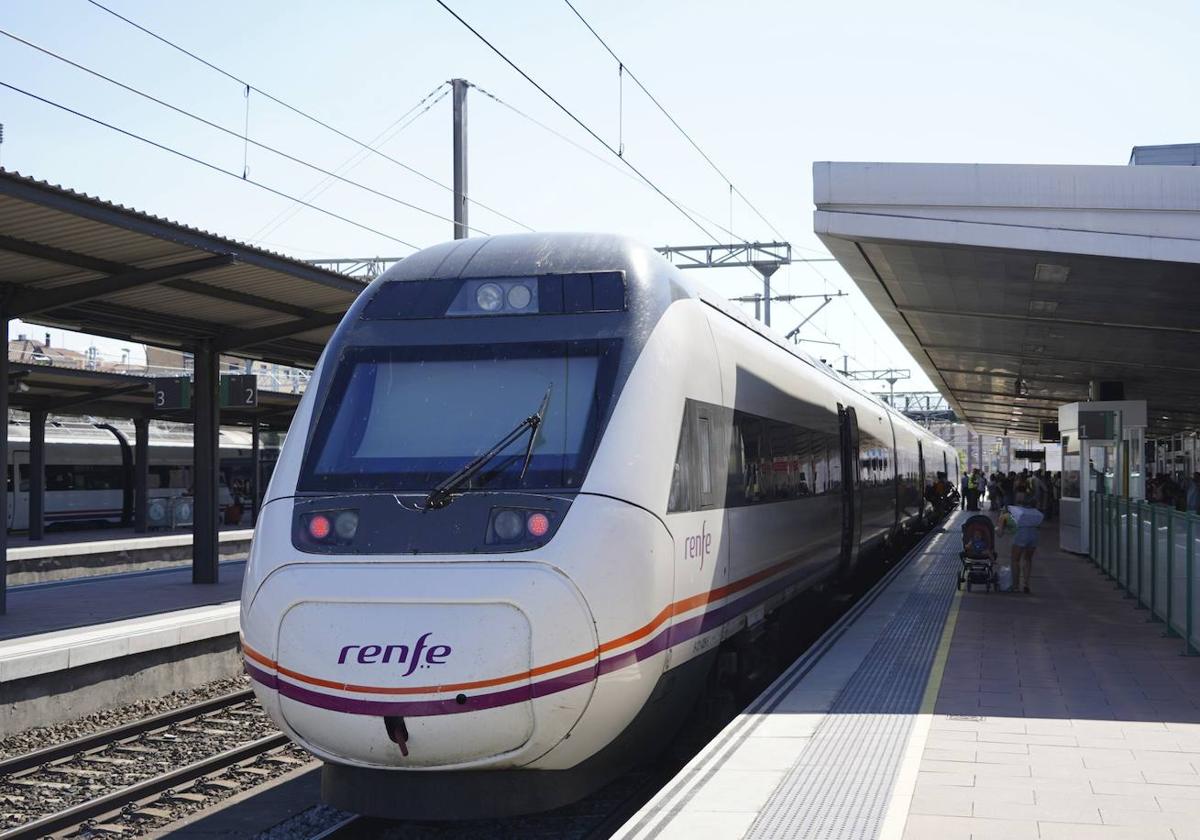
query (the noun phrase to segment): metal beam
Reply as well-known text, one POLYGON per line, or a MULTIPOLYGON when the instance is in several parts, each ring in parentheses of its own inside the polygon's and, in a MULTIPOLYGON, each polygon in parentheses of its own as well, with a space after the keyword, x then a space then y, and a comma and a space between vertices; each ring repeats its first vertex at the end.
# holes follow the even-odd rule
POLYGON ((144 391, 152 386, 152 379, 148 379, 139 383, 112 388, 90 390, 62 398, 42 401, 37 402, 37 410, 56 412, 69 408, 129 393, 144 391))
POLYGON ((0 194, 86 219, 210 253, 226 253, 235 248, 238 261, 329 287, 356 293, 365 287, 361 282, 311 265, 302 261, 280 256, 168 222, 156 219, 139 212, 117 207, 99 200, 9 174, 4 172, 0 177, 0 194))
POLYGON ((347 276, 360 278, 368 281, 373 280, 392 266, 401 261, 403 257, 367 257, 365 258, 345 258, 316 260, 308 261, 313 265, 331 269, 347 276))
POLYGON ((268 311, 280 312, 300 317, 310 317, 319 313, 315 310, 283 302, 236 290, 218 287, 185 278, 163 282, 165 286, 201 296, 249 306, 268 311))
POLYGON ((149 420, 145 417, 134 418, 135 434, 134 457, 134 533, 146 533, 148 529, 147 515, 148 503, 148 486, 149 420))
MULTIPOLYGON (((680 269, 727 267, 748 267, 757 268, 758 263, 776 267, 793 263, 790 242, 748 242, 743 243, 678 246, 664 246, 655 249, 680 269)), ((821 258, 821 260, 802 260, 806 262, 834 260, 821 258)))
MULTIPOLYGON (((0 417, 5 420, 3 433, 0 437, 0 465, 7 465, 9 461, 8 449, 9 379, 9 361, 8 357, 9 319, 4 300, 0 295, 0 346, 4 347, 4 352, 0 353, 0 389, 0 417)), ((7 612, 7 557, 8 529, 6 522, 0 529, 0 616, 7 612)), ((8 498, 7 481, 0 475, 0 511, 8 511, 8 498)))
POLYGON ((926 316, 984 320, 996 320, 1023 323, 1038 323, 1056 326, 1074 326, 1090 328, 1135 330, 1193 335, 1200 334, 1200 328, 1167 326, 1163 325, 1096 321, 1063 318, 1051 316, 943 309, 925 307, 897 306, 897 311, 903 315, 912 314, 926 316))
POLYGON ((13 317, 23 317, 32 314, 84 302, 141 286, 159 283, 168 279, 228 266, 237 261, 232 254, 223 254, 166 266, 146 269, 134 269, 100 278, 50 289, 18 287, 10 301, 10 311, 13 317))
POLYGON ((219 460, 219 428, 218 401, 219 355, 208 339, 197 343, 194 349, 194 375, 193 472, 194 504, 193 532, 193 583, 217 583, 219 579, 218 546, 219 484, 218 480, 219 460))
MULTIPOLYGON (((31 541, 44 539, 45 489, 45 435, 47 416, 45 410, 35 410, 30 412, 29 423, 29 465, 30 477, 28 501, 28 537, 31 541)), ((19 492, 19 475, 14 475, 14 491, 19 492)))
POLYGON ((451 79, 453 112, 452 147, 454 240, 469 238, 468 212, 467 153, 467 93, 470 85, 464 78, 451 79))
POLYGON ((323 313, 312 316, 265 327, 244 329, 227 333, 214 340, 213 347, 217 352, 230 352, 237 349, 256 345, 323 327, 337 325, 342 319, 345 313, 323 313))
POLYGON ((120 273, 129 270, 129 266, 122 264, 39 243, 8 236, 0 235, 0 251, 20 254, 55 263, 107 274, 120 273))
MULTIPOLYGON (((1106 358, 1102 359, 1083 359, 1042 355, 1026 355, 1018 352, 983 350, 952 345, 922 345, 922 349, 929 353, 944 352, 978 356, 982 358, 1005 358, 1020 362, 1045 362, 1053 364, 1071 364, 1119 367, 1142 368, 1175 372, 1200 373, 1200 367, 1181 366, 1169 364, 1158 364, 1136 361, 1106 358)), ((941 368, 934 361, 934 367, 940 372, 941 368)), ((1024 378, 1021 373, 1012 375, 1024 378)))

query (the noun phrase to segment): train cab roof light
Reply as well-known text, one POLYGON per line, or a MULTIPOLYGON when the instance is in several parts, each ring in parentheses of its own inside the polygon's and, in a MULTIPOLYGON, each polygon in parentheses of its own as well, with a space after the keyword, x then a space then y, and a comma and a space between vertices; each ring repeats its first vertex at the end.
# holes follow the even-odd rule
POLYGON ((624 311, 627 307, 624 275, 621 270, 528 276, 396 281, 383 285, 365 306, 362 317, 369 320, 528 315, 537 314, 545 315, 624 311))

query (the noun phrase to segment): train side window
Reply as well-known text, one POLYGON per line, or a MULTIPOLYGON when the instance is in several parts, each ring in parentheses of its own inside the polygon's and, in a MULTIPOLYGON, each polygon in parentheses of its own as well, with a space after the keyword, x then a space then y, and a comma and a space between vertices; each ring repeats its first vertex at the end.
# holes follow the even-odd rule
POLYGON ((45 487, 46 491, 70 491, 75 489, 75 479, 73 468, 68 465, 46 465, 45 487))
POLYGON ((668 504, 668 513, 687 511, 691 508, 691 474, 689 453, 691 447, 690 412, 686 406, 683 415, 677 452, 673 468, 672 482, 668 504))
POLYGON ((711 418, 706 414, 702 413, 697 416, 697 444, 695 454, 697 460, 696 469, 699 481, 699 495, 700 507, 709 507, 713 504, 712 493, 712 462, 713 458, 711 418))

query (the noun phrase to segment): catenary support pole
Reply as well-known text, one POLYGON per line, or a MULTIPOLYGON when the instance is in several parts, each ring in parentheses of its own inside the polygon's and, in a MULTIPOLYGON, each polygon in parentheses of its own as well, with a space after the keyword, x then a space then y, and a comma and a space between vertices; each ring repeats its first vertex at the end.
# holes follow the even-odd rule
POLYGON ((148 465, 149 419, 144 417, 134 419, 135 434, 134 455, 134 533, 146 533, 148 529, 147 513, 148 507, 148 465))
POLYGON ((763 324, 769 327, 771 324, 771 302, 772 298, 771 285, 771 278, 780 265, 777 263, 755 263, 754 268, 762 275, 764 284, 763 303, 763 324))
POLYGON ((197 342, 194 353, 194 435, 193 446, 194 458, 193 583, 218 583, 218 455, 219 415, 218 396, 219 354, 215 353, 210 340, 206 339, 197 342))
MULTIPOLYGON (((29 482, 28 513, 29 517, 28 536, 30 540, 40 540, 44 538, 45 506, 45 434, 47 415, 46 410, 34 410, 30 412, 29 424, 29 465, 30 477, 29 482)), ((16 490, 19 491, 19 474, 14 480, 18 482, 16 490)))
POLYGON ((453 118, 453 149, 454 239, 464 239, 469 237, 467 195, 468 195, 467 172, 467 94, 469 83, 464 79, 452 79, 453 118))

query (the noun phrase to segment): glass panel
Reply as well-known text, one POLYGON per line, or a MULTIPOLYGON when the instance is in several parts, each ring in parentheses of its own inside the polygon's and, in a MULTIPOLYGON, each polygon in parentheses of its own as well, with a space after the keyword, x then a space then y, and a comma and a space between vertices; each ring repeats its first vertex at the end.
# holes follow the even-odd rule
POLYGON ((711 463, 712 456, 711 447, 711 436, 709 419, 701 416, 698 423, 699 439, 698 453, 700 485, 700 490, 703 495, 710 495, 712 488, 711 463))

